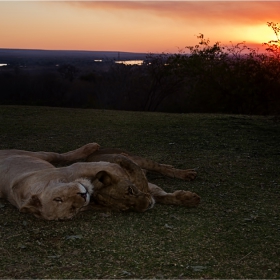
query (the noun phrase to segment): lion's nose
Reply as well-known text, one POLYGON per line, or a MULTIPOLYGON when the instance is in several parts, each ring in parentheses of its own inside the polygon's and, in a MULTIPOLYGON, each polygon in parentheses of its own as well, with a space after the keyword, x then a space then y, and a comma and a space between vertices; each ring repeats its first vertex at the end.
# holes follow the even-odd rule
POLYGON ((87 197, 87 193, 89 192, 84 192, 86 193, 76 193, 79 194, 86 202, 87 197))

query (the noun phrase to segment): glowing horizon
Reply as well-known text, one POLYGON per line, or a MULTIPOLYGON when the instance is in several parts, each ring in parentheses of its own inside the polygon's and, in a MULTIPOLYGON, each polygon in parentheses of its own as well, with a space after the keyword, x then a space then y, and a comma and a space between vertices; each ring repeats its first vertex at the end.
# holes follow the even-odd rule
POLYGON ((72 1, 64 2, 56 1, 52 2, 44 1, 31 2, 27 1, 0 1, 1 16, 0 21, 1 26, 0 33, 1 42, 0 48, 29 49, 62 50, 120 51, 135 52, 175 52, 188 46, 192 46, 198 43, 196 36, 202 33, 212 44, 218 41, 225 45, 231 41, 237 43, 245 41, 248 45, 261 48, 261 44, 275 39, 275 33, 267 26, 267 22, 279 22, 280 2, 256 1, 252 2, 192 1, 110 1, 72 1))

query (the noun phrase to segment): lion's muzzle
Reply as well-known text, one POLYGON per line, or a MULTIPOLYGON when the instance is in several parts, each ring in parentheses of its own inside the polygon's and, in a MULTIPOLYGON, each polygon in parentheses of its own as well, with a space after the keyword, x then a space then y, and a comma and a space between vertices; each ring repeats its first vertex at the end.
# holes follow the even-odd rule
POLYGON ((84 200, 86 205, 89 203, 90 199, 90 194, 88 189, 85 185, 80 182, 79 181, 79 186, 80 192, 77 192, 77 194, 81 196, 84 200))

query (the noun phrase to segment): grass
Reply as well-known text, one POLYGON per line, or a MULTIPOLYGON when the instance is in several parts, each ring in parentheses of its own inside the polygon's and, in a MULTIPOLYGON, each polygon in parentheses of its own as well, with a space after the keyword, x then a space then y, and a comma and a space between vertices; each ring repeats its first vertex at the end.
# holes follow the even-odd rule
POLYGON ((221 115, 173 114, 51 108, 45 107, 32 107, 0 106, 0 149, 10 149, 39 150, 65 152, 91 142, 97 142, 103 146, 123 148, 140 155, 181 168, 198 168, 198 179, 189 183, 176 179, 170 179, 155 175, 149 177, 150 181, 154 182, 170 192, 179 189, 196 191, 203 198, 200 207, 196 209, 189 209, 181 207, 158 205, 146 213, 90 212, 82 213, 72 220, 60 222, 39 220, 30 215, 21 213, 6 201, 0 198, 0 278, 164 278, 280 278, 280 208, 280 124, 271 117, 221 115))

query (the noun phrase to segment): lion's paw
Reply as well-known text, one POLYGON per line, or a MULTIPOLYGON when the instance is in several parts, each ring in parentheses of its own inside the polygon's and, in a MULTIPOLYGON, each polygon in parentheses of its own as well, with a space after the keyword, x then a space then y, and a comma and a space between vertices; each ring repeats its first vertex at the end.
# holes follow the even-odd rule
POLYGON ((200 197, 195 193, 189 191, 179 190, 174 192, 175 200, 176 204, 188 207, 196 207, 199 205, 200 201, 200 197))
POLYGON ((83 152, 88 155, 98 150, 99 150, 100 146, 99 144, 95 143, 90 143, 86 144, 83 148, 83 152))
POLYGON ((197 172, 193 169, 187 169, 185 170, 180 170, 176 171, 176 176, 175 174, 175 170, 174 173, 175 177, 188 181, 194 180, 197 176, 197 172))

